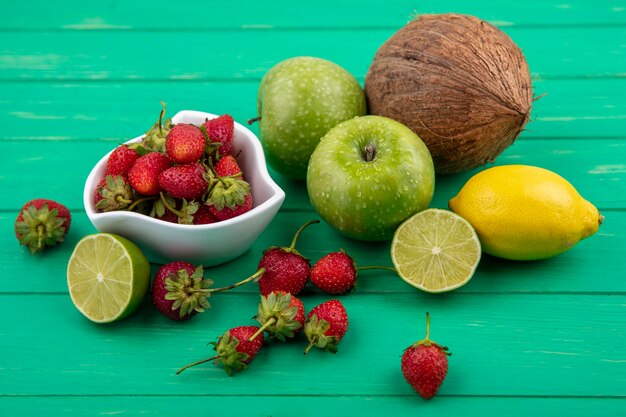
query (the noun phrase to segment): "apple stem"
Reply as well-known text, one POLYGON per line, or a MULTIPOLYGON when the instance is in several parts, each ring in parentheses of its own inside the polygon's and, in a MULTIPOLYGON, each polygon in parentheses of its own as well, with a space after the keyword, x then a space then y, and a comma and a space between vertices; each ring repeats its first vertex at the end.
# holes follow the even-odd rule
POLYGON ((245 284, 256 279, 262 275, 267 270, 263 267, 262 267, 249 277, 239 282, 225 287, 215 288, 207 290, 208 293, 220 292, 229 290, 245 284))
POLYGON ((256 122, 260 120, 261 120, 261 116, 257 116, 259 117, 252 118, 247 120, 247 124, 250 125, 251 125, 256 122))
POLYGON ((374 146, 372 145, 368 145, 364 148, 364 152, 363 156, 366 162, 370 162, 374 160, 376 155, 376 150, 374 146))
POLYGON ((397 273, 397 270, 394 268, 387 266, 361 266, 356 268, 357 271, 365 270, 378 269, 387 270, 392 271, 397 273))
POLYGON ((198 361, 194 362, 183 367, 176 372, 176 375, 178 375, 186 369, 204 363, 214 360, 220 357, 217 355, 212 357, 198 361))
POLYGON ((321 222, 318 220, 311 220, 302 225, 295 234, 290 246, 288 248, 292 250, 295 249, 296 244, 299 237, 303 230, 307 227, 312 224, 315 224, 321 222))
POLYGON ((276 322, 276 318, 272 317, 266 321, 266 322, 247 340, 251 342, 267 329, 270 326, 276 322))

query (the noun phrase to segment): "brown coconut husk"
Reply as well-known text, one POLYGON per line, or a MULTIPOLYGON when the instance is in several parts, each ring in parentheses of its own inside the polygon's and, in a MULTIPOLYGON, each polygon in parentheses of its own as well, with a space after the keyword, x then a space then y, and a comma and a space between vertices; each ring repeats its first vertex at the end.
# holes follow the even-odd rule
POLYGON ((391 118, 408 126, 425 142, 431 152, 437 173, 454 173, 469 170, 492 161, 519 136, 529 118, 533 99, 532 86, 528 65, 521 51, 506 34, 489 23, 472 16, 453 14, 424 15, 406 25, 385 42, 377 52, 366 77, 365 88, 370 113, 391 118))

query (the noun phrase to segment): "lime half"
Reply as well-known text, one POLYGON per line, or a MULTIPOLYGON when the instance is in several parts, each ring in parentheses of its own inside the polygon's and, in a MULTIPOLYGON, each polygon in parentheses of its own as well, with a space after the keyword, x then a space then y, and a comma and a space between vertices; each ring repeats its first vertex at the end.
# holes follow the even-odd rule
POLYGON ((392 262, 401 278, 411 285, 427 292, 436 293, 450 291, 467 283, 473 275, 481 257, 481 248, 479 240, 472 226, 464 219, 450 211, 438 209, 429 209, 414 215, 401 224, 395 232, 391 247, 392 262))
POLYGON ((134 243, 117 235, 101 233, 86 236, 78 242, 69 260, 67 272, 68 287, 72 301, 78 310, 87 318, 98 323, 107 323, 121 319, 136 310, 147 292, 150 279, 150 266, 148 261, 141 251, 134 243))

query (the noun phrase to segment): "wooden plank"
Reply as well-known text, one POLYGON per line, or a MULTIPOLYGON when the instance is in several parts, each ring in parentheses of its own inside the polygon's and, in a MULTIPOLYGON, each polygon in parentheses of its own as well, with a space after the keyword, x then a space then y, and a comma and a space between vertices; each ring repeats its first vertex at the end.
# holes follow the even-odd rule
MULTIPOLYGON (((95 163, 107 152, 117 145, 113 141, 42 141, 30 142, 26 148, 23 141, 0 141, 0 162, 4 167, 4 172, 0 181, 15 190, 0 201, 0 210, 17 209, 34 195, 61 196, 68 207, 78 209, 82 207, 82 193, 85 179, 95 163)), ((626 209, 626 197, 623 191, 626 172, 624 162, 626 155, 626 140, 619 139, 593 140, 532 140, 520 139, 497 158, 494 165, 515 164, 530 164, 553 170, 569 180, 583 196, 602 209, 626 209)), ((435 195, 431 207, 444 207, 470 177, 487 166, 469 172, 437 178, 435 195)), ((301 182, 290 180, 272 171, 271 175, 285 191, 287 195, 283 208, 290 210, 311 210, 306 189, 301 182)))
MULTIPOLYGON (((309 394, 343 396, 401 395, 417 401, 400 373, 400 357, 404 348, 424 336, 424 311, 430 311, 432 318, 431 338, 451 348, 449 373, 440 391, 442 395, 469 396, 626 396, 626 359, 623 346, 626 342, 626 296, 558 295, 451 295, 425 297, 415 291, 391 296, 356 294, 342 298, 350 317, 350 327, 336 355, 317 350, 303 357, 304 340, 286 344, 274 343, 262 350, 247 371, 230 379, 223 370, 209 364, 176 376, 175 371, 183 364, 209 356, 212 351, 206 343, 231 326, 248 324, 256 310, 257 296, 249 294, 221 294, 213 298, 211 311, 184 323, 176 323, 159 315, 148 301, 133 317, 112 325, 97 325, 89 322, 76 311, 67 296, 37 295, 5 295, 0 298, 6 310, 17 312, 0 316, 3 342, 0 346, 0 395, 11 395, 213 395, 240 395, 253 386, 255 395, 301 396, 309 394)), ((302 297, 308 309, 329 298, 315 295, 302 297)))
POLYGON ((359 412, 363 415, 375 415, 414 416, 416 412, 447 416, 454 415, 474 416, 503 415, 510 417, 519 417, 551 415, 566 415, 570 417, 623 416, 623 398, 531 398, 453 397, 441 395, 431 401, 424 401, 414 395, 386 397, 382 396, 357 396, 353 397, 321 396, 252 396, 242 393, 235 397, 191 396, 161 397, 157 400, 154 396, 56 397, 41 397, 33 396, 0 398, 0 406, 9 415, 18 415, 24 417, 61 414, 66 417, 83 417, 89 415, 144 415, 169 417, 179 414, 182 409, 202 409, 213 415, 227 415, 231 417, 265 417, 269 415, 276 417, 292 417, 295 409, 300 417, 319 417, 322 403, 326 417, 344 417, 346 411, 359 412))
MULTIPOLYGON (((538 262, 514 262, 502 260, 485 255, 473 279, 454 293, 478 294, 487 293, 575 293, 620 294, 626 293, 626 272, 623 268, 623 250, 626 240, 626 212, 605 212, 606 218, 600 231, 594 236, 580 243, 568 252, 550 260, 538 262)), ((6 231, 7 238, 0 247, 0 267, 6 277, 21 277, 28 264, 28 276, 36 277, 37 285, 30 279, 13 279, 10 285, 1 289, 0 293, 66 293, 66 265, 73 248, 80 238, 95 231, 83 212, 74 212, 71 231, 62 245, 34 257, 11 236, 15 213, 0 213, 0 229, 6 231)), ((281 212, 253 245, 252 249, 233 262, 207 270, 206 275, 214 280, 217 286, 229 285, 252 274, 256 269, 263 250, 274 245, 288 245, 295 230, 306 220, 318 218, 314 213, 291 213, 281 212)), ((389 243, 373 243, 359 242, 342 237, 326 224, 322 223, 309 228, 299 241, 298 248, 313 263, 327 253, 344 248, 359 265, 392 265, 389 254, 389 243)), ((361 271, 356 294, 413 292, 419 293, 391 272, 385 271, 361 271)), ((258 291, 256 285, 251 284, 236 290, 241 293, 254 294, 258 291)), ((309 286, 306 293, 319 293, 316 288, 309 286)), ((421 293, 420 299, 427 300, 431 297, 421 293)), ((153 275, 158 266, 153 265, 153 275)))
MULTIPOLYGON (((166 100, 170 114, 185 109, 231 114, 241 123, 256 115, 257 81, 237 82, 99 82, 87 83, 69 82, 39 83, 19 82, 2 85, 2 96, 0 100, 0 123, 4 127, 0 133, 0 142, 7 139, 78 140, 106 139, 119 143, 143 133, 154 123, 160 110, 159 100, 166 100)), ((522 135, 523 138, 575 138, 624 137, 626 117, 626 79, 588 80, 537 80, 534 85, 536 95, 547 94, 534 103, 531 121, 522 135)), ((251 129, 258 134, 257 125, 251 129)))
MULTIPOLYGON (((24 32, 0 32, 0 80, 146 80, 188 80, 259 79, 274 64, 286 58, 302 55, 318 56, 336 62, 358 77, 363 77, 378 47, 393 33, 393 29, 367 29, 358 30, 303 30, 287 37, 283 32, 261 31, 251 36, 245 31, 217 31, 193 33, 192 42, 189 33, 176 31, 157 36, 153 32, 101 31, 76 32, 69 31, 38 33, 24 32)), ((626 36, 626 27, 571 28, 506 28, 507 33, 517 42, 527 56, 531 72, 541 78, 602 77, 623 77, 626 64, 623 41, 626 36)))
POLYGON ((508 4, 504 8, 499 0, 464 2, 449 0, 427 0, 422 1, 386 0, 383 6, 374 0, 360 1, 352 0, 339 2, 328 0, 317 1, 315 8, 306 3, 283 0, 273 1, 270 7, 266 3, 247 0, 234 3, 223 2, 217 7, 207 7, 205 2, 198 0, 184 2, 186 7, 174 7, 166 3, 156 3, 146 0, 127 2, 117 2, 113 0, 99 1, 97 5, 75 0, 55 4, 42 0, 32 2, 8 1, 3 6, 4 10, 0 17, 0 27, 13 30, 37 30, 52 29, 75 30, 187 30, 260 29, 327 28, 396 27, 403 25, 416 13, 439 13, 452 12, 473 14, 500 26, 588 25, 625 24, 624 4, 617 0, 597 2, 589 1, 564 2, 560 1, 532 1, 508 4))

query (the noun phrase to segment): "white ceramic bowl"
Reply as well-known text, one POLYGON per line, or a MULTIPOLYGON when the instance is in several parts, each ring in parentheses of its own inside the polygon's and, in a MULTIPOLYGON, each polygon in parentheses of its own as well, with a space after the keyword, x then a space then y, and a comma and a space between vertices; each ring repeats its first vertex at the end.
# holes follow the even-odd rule
MULTIPOLYGON (((185 225, 166 222, 134 212, 118 211, 100 213, 95 210, 94 199, 94 191, 99 181, 104 175, 109 154, 105 155, 93 168, 86 181, 83 197, 86 212, 93 225, 101 232, 114 233, 125 237, 139 245, 150 261, 160 263, 182 260, 207 266, 216 265, 234 259, 247 251, 260 234, 268 225, 277 213, 285 198, 285 193, 271 178, 267 170, 264 154, 258 138, 247 128, 235 122, 233 142, 233 154, 241 153, 238 160, 246 180, 250 183, 253 197, 253 209, 235 218, 213 224, 201 225, 185 225)), ((173 123, 188 123, 199 125, 207 118, 211 119, 218 116, 212 114, 195 111, 181 111, 172 118, 173 123)), ((142 141, 142 135, 126 143, 142 141)))

